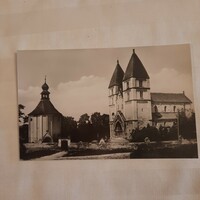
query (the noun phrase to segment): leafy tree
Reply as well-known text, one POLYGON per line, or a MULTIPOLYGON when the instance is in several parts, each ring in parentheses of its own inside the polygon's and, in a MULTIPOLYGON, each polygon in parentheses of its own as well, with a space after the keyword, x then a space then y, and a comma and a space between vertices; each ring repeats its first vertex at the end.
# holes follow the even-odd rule
POLYGON ((196 128, 195 117, 195 113, 191 112, 191 114, 189 116, 184 113, 186 112, 180 111, 182 112, 178 113, 179 117, 179 132, 181 133, 179 133, 183 138, 188 139, 196 139, 196 128))
POLYGON ((86 113, 80 116, 78 123, 78 128, 72 134, 72 138, 71 136, 72 141, 76 142, 81 141, 86 142, 90 142, 93 140, 99 140, 106 137, 109 138, 109 115, 104 114, 102 115, 98 112, 96 112, 92 114, 91 117, 86 113))
POLYGON ((98 138, 101 136, 103 125, 103 120, 101 114, 98 112, 96 112, 92 114, 91 117, 91 122, 94 129, 94 131, 97 139, 98 138))
POLYGON ((91 115, 91 121, 94 128, 94 129, 96 136, 97 139, 106 138, 104 137, 109 138, 109 115, 104 114, 102 115, 98 112, 96 112, 91 115))
POLYGON ((66 138, 72 135, 75 130, 76 132, 77 127, 77 123, 74 119, 73 117, 69 116, 65 117, 63 117, 62 132, 61 138, 62 136, 62 138, 66 138))
POLYGON ((18 106, 18 112, 19 122, 23 124, 26 122, 27 122, 27 117, 24 113, 23 111, 25 107, 24 105, 20 104, 18 106))
POLYGON ((25 107, 24 105, 20 104, 18 106, 18 110, 19 126, 19 134, 20 144, 26 142, 28 142, 28 125, 25 123, 28 122, 28 115, 27 117, 23 111, 25 107))
POLYGON ((102 133, 101 137, 106 138, 104 137, 110 138, 110 134, 109 119, 109 115, 105 114, 104 114, 101 116, 102 120, 102 124, 103 128, 102 129, 102 133))
POLYGON ((89 120, 90 116, 86 113, 82 115, 81 115, 78 122, 80 126, 81 125, 88 124, 89 122, 89 120))

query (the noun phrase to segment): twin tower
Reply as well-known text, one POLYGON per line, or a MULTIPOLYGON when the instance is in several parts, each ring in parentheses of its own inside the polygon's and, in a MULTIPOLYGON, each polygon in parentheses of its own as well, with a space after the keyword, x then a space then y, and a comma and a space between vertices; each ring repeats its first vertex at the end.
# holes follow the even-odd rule
POLYGON ((134 49, 125 72, 125 74, 118 61, 110 82, 109 87, 109 108, 110 130, 110 136, 113 137, 129 137, 129 136, 133 129, 140 128, 152 124, 151 100, 150 87, 150 78, 144 66, 136 54, 134 49))

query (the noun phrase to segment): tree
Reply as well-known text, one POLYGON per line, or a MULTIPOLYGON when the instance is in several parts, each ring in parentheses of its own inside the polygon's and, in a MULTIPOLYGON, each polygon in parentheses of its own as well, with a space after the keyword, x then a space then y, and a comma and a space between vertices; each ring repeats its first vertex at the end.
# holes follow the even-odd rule
POLYGON ((82 115, 81 115, 78 122, 80 126, 81 125, 88 124, 89 122, 89 120, 90 116, 86 113, 82 115))
POLYGON ((28 142, 28 125, 25 123, 28 122, 28 115, 27 117, 23 111, 25 107, 24 105, 20 104, 18 106, 18 110, 19 126, 19 133, 20 145, 22 141, 23 142, 28 142))
POLYGON ((66 138, 70 136, 76 131, 77 127, 77 123, 74 119, 74 118, 70 116, 65 116, 67 117, 63 117, 63 120, 62 133, 61 137, 64 138, 66 138))
POLYGON ((82 115, 81 115, 78 122, 78 127, 79 141, 89 142, 95 139, 93 133, 93 127, 89 119, 90 119, 90 116, 86 113, 82 115))
POLYGON ((24 121, 25 115, 23 111, 25 107, 24 105, 20 104, 18 106, 18 112, 19 122, 23 123, 24 121))
POLYGON ((191 112, 191 114, 189 115, 185 115, 187 114, 183 111, 182 111, 178 113, 179 117, 179 131, 181 136, 186 139, 196 139, 196 128, 195 117, 195 113, 191 112))
POLYGON ((105 138, 105 137, 109 138, 109 115, 104 114, 102 115, 98 112, 96 112, 91 115, 91 121, 94 128, 94 129, 97 139, 105 138))
POLYGON ((101 136, 103 125, 102 117, 99 112, 96 112, 92 114, 91 117, 91 122, 93 126, 96 138, 100 139, 99 138, 100 136, 101 138, 101 136))

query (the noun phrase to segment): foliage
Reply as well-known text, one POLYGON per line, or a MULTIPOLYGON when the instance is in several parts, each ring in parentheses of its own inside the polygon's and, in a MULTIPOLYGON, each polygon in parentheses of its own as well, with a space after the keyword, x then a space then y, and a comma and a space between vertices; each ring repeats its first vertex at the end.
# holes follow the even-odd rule
POLYGON ((71 140, 75 142, 83 141, 84 142, 90 142, 93 140, 99 140, 102 138, 109 138, 109 116, 105 114, 101 115, 99 112, 95 112, 90 116, 86 113, 80 116, 78 123, 78 127, 76 130, 75 129, 71 135, 71 140))
POLYGON ((75 130, 76 132, 77 127, 77 123, 74 119, 73 117, 69 116, 65 117, 63 117, 62 124, 62 131, 61 138, 67 138, 71 135, 72 135, 75 130))
POLYGON ((89 121, 90 116, 86 113, 82 115, 81 115, 78 122, 79 125, 87 124, 89 121))
POLYGON ((28 121, 28 118, 23 111, 25 107, 24 105, 20 104, 18 106, 18 115, 19 121, 22 125, 28 121))
MULTIPOLYGON (((29 142, 28 141, 28 125, 25 123, 28 122, 28 115, 27 117, 23 111, 25 107, 24 105, 20 104, 18 106, 18 113, 19 129, 19 134, 20 144, 23 143, 29 142)), ((21 146, 23 146, 22 144, 20 147, 20 151, 21 150, 21 146)), ((22 149, 24 149, 23 147, 22 149)))
POLYGON ((173 140, 177 140, 178 138, 177 132, 177 128, 176 126, 168 127, 164 127, 160 126, 159 130, 155 127, 151 126, 147 126, 140 130, 138 129, 133 130, 131 134, 131 139, 129 139, 133 142, 144 142, 147 137, 151 140, 149 141, 158 141, 156 142, 162 141, 173 140))
POLYGON ((180 134, 183 138, 188 139, 196 139, 196 128, 195 117, 195 113, 191 113, 191 115, 187 116, 184 112, 180 112, 179 115, 179 125, 180 129, 179 127, 180 134))

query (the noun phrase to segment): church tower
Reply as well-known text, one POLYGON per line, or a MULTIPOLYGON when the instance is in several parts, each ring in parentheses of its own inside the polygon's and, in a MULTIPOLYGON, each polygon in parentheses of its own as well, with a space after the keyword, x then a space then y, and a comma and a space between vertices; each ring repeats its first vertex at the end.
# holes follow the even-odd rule
POLYGON ((49 97, 50 93, 49 91, 49 87, 46 82, 46 78, 45 77, 45 82, 42 86, 41 99, 39 103, 36 107, 32 112, 28 114, 29 126, 29 142, 50 142, 57 141, 58 137, 61 135, 62 127, 62 119, 63 117, 61 113, 56 110, 56 109, 51 102, 49 97))
POLYGON ((134 129, 138 127, 139 128, 146 126, 148 124, 152 125, 151 124, 152 118, 151 107, 150 86, 150 79, 148 74, 144 66, 138 57, 135 52, 135 50, 134 49, 125 72, 123 79, 123 88, 124 108, 124 112, 123 112, 126 119, 126 133, 129 135, 132 131, 134 129))
POLYGON ((122 83, 124 75, 124 72, 121 67, 118 60, 117 59, 117 64, 112 76, 109 86, 109 109, 110 129, 110 134, 111 138, 115 136, 117 136, 123 134, 125 129, 125 120, 123 114, 124 107, 123 96, 123 90, 122 83))

